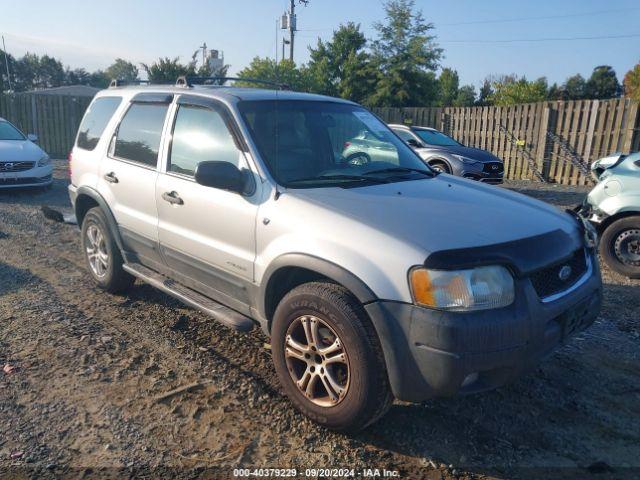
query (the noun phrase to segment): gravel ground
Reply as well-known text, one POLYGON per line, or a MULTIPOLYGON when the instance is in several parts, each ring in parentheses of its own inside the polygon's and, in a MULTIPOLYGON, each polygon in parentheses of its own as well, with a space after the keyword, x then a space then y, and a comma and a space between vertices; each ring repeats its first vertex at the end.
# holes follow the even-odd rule
MULTIPOLYGON (((359 435, 347 436, 325 431, 295 412, 281 392, 271 362, 268 338, 257 330, 248 335, 235 333, 148 286, 137 283, 126 296, 110 295, 93 287, 81 257, 77 227, 46 221, 38 209, 42 205, 68 211, 66 164, 58 160, 52 191, 0 191, 0 475, 87 478, 104 476, 207 477, 233 476, 233 468, 306 468, 349 467, 361 472, 365 468, 386 468, 405 478, 523 478, 558 477, 631 478, 640 474, 640 284, 604 270, 605 298, 603 312, 593 327, 557 352, 533 373, 508 386, 489 393, 426 402, 420 405, 395 404, 383 420, 359 435)), ((506 186, 565 208, 581 202, 586 190, 521 182, 506 186)))

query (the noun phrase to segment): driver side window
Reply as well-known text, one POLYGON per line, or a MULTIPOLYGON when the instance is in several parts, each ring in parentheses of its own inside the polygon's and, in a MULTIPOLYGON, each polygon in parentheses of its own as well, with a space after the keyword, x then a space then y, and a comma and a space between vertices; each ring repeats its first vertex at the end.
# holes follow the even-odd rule
POLYGON ((401 129, 393 129, 396 134, 406 143, 410 140, 415 140, 414 136, 409 132, 407 130, 401 129))
POLYGON ((223 118, 217 111, 207 108, 189 105, 180 105, 176 115, 167 171, 189 176, 194 176, 198 163, 206 161, 224 161, 239 167, 241 153, 237 148, 233 138, 227 127, 223 118))

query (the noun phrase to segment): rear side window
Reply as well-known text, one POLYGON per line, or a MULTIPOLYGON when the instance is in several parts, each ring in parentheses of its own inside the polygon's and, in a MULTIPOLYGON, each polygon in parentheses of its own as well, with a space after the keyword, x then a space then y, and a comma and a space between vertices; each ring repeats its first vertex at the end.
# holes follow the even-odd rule
POLYGON ((118 128, 115 142, 114 155, 119 158, 133 161, 152 167, 156 167, 162 130, 168 108, 168 104, 142 103, 133 103, 124 116, 118 128))
POLYGON ((87 150, 93 150, 96 146, 108 122, 122 101, 122 97, 100 97, 91 103, 81 123, 77 140, 77 147, 87 150))
POLYGON ((168 171, 193 176, 198 163, 206 161, 223 161, 239 166, 240 153, 222 117, 217 111, 206 108, 186 105, 181 105, 176 116, 168 171))

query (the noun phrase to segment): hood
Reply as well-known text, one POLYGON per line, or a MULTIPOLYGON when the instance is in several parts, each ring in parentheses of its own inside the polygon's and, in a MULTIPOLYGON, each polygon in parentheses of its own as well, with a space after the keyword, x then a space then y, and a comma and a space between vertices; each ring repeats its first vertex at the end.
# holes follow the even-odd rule
POLYGON ((38 161, 45 153, 39 146, 28 140, 0 140, 0 162, 31 161, 38 161))
MULTIPOLYGON (((581 240, 577 223, 571 216, 541 201, 497 187, 483 184, 448 175, 442 174, 434 178, 353 188, 331 188, 288 191, 299 199, 369 227, 421 250, 427 255, 437 251, 471 248, 507 243, 552 233, 565 239, 569 250, 575 249, 581 240)), ((549 252, 552 256, 558 252, 549 252)))
POLYGON ((494 162, 498 161, 501 162, 503 161, 491 153, 485 150, 459 145, 457 146, 431 146, 415 149, 419 153, 423 152, 430 154, 436 152, 440 152, 464 156, 480 162, 494 162))

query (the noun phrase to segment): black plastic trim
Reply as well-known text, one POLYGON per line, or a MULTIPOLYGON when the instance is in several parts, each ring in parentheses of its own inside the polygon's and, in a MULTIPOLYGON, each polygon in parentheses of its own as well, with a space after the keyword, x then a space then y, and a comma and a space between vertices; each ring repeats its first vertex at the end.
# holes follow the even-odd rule
POLYGON ((147 103, 170 104, 173 100, 174 94, 156 93, 139 93, 132 97, 131 103, 147 103))
MULTIPOLYGON (((86 195, 94 200, 104 212, 110 232, 115 240, 120 250, 124 252, 124 244, 115 218, 107 202, 98 191, 90 187, 82 186, 77 189, 77 191, 74 209, 77 217, 79 220, 78 210, 79 200, 82 195, 86 195)), ((79 226, 81 229, 81 225, 79 222, 79 226)))

